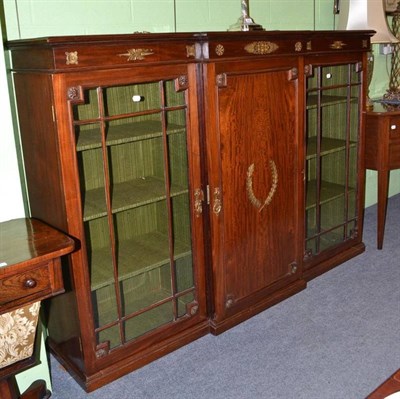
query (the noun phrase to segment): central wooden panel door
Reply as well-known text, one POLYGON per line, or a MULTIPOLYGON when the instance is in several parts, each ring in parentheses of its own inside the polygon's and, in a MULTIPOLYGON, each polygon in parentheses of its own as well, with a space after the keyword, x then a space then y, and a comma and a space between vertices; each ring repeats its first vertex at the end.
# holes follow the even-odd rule
POLYGON ((256 63, 250 64, 238 63, 209 65, 207 71, 206 106, 210 108, 207 112, 211 120, 211 107, 215 109, 215 119, 209 122, 208 144, 210 208, 212 235, 212 252, 214 284, 214 333, 246 318, 248 313, 268 307, 272 295, 294 283, 300 276, 299 238, 300 174, 298 143, 299 110, 298 97, 298 72, 296 61, 285 63, 256 63))

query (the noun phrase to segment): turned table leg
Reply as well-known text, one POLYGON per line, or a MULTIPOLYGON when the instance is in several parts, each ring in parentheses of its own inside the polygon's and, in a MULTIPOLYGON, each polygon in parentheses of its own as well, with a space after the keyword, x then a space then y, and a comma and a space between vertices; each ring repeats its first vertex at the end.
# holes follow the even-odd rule
POLYGON ((378 249, 382 249, 384 236, 386 215, 387 207, 387 201, 389 181, 389 176, 390 172, 386 170, 378 170, 378 200, 377 223, 377 245, 378 249))

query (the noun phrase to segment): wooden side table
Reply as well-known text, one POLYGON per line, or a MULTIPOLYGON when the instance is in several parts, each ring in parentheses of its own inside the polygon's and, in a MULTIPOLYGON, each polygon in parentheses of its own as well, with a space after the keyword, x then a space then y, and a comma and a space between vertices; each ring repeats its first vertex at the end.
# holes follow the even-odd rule
POLYGON ((377 248, 382 250, 385 226, 390 170, 396 169, 400 169, 400 110, 393 110, 393 108, 383 106, 382 104, 374 104, 374 110, 366 112, 365 149, 365 168, 368 169, 376 170, 378 174, 378 202, 377 225, 377 248))
MULTIPOLYGON (((60 257, 73 251, 74 242, 71 238, 49 226, 35 219, 17 219, 0 223, 0 315, 6 315, 10 318, 16 309, 20 309, 27 305, 33 304, 64 291, 60 257)), ((26 358, 10 364, 6 362, 4 367, 0 369, 0 399, 10 399, 19 398, 15 380, 15 374, 28 368, 35 364, 37 358, 33 355, 26 358)), ((29 399, 49 397, 44 383, 35 383, 19 397, 22 399, 29 399)))

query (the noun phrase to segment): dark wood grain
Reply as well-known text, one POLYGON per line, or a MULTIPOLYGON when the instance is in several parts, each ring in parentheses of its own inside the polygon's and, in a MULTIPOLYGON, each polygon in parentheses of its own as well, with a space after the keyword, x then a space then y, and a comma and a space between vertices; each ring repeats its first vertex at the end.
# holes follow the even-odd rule
MULTIPOLYGON (((23 219, 16 219, 0 223, 0 261, 12 265, 14 270, 21 264, 25 266, 32 264, 36 264, 62 256, 70 252, 74 246, 74 241, 63 233, 36 219, 23 219)), ((6 275, 10 269, 6 267, 0 267, 0 276, 6 275)))
MULTIPOLYGON (((220 214, 211 210, 211 220, 214 231, 213 238, 214 257, 213 261, 214 273, 215 310, 213 323, 217 326, 222 320, 255 304, 255 296, 261 301, 260 291, 265 297, 299 279, 301 275, 301 258, 298 206, 300 200, 298 161, 298 129, 299 118, 297 101, 298 95, 298 80, 290 78, 291 71, 298 68, 298 60, 294 58, 275 60, 266 62, 217 64, 215 72, 210 68, 208 73, 212 81, 217 81, 217 76, 223 76, 226 81, 209 88, 205 103, 211 114, 218 115, 215 130, 209 132, 210 144, 208 158, 219 160, 218 164, 210 166, 210 184, 211 205, 213 205, 213 191, 220 188, 223 205, 220 214), (251 201, 246 187, 250 165, 255 169, 251 177, 254 195, 262 202, 258 209, 251 201), (268 205, 264 203, 270 194, 272 199, 268 205), (296 272, 291 270, 296 264, 296 272)), ((212 127, 212 120, 207 125, 212 127)))

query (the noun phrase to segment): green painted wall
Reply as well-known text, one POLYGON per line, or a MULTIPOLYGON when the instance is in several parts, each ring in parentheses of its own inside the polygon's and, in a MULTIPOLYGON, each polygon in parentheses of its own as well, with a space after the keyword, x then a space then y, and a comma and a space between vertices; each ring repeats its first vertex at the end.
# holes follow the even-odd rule
MULTIPOLYGON (((9 40, 45 36, 115 33, 130 33, 138 31, 156 32, 225 30, 240 17, 240 0, 3 0, 0 5, 3 5, 2 34, 9 40)), ((6 61, 1 50, 0 65, 0 104, 2 111, 2 125, 0 139, 0 186, 3 191, 7 186, 7 193, 0 195, 0 221, 25 216, 23 200, 24 187, 20 182, 17 152, 18 148, 18 136, 12 120, 13 102, 6 84, 6 61)), ((268 30, 327 30, 335 28, 335 17, 333 13, 333 0, 250 0, 250 13, 254 20, 268 30)), ((390 68, 390 57, 377 55, 374 75, 371 87, 371 97, 380 97, 388 86, 387 64, 390 68)), ((366 206, 376 203, 376 172, 367 171, 366 206)), ((400 171, 394 171, 391 176, 390 195, 400 192, 400 171)), ((29 385, 29 380, 39 377, 46 378, 46 372, 41 369, 21 378, 22 386, 29 385)))
MULTIPOLYGON (((240 0, 3 0, 7 27, 7 33, 8 39, 55 35, 111 33, 128 33, 139 31, 160 32, 225 30, 236 21, 240 14, 240 0)), ((334 21, 332 0, 263 0, 250 0, 250 15, 268 30, 289 30, 330 29, 334 28, 334 21)))

